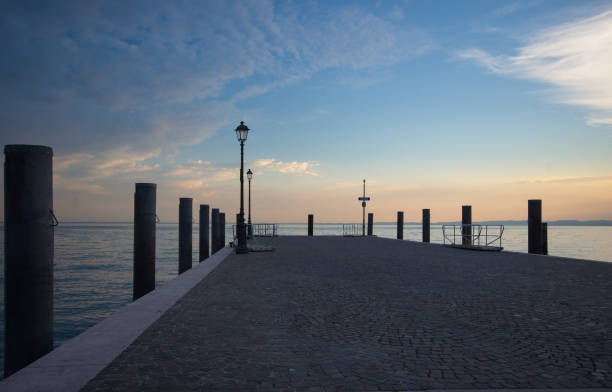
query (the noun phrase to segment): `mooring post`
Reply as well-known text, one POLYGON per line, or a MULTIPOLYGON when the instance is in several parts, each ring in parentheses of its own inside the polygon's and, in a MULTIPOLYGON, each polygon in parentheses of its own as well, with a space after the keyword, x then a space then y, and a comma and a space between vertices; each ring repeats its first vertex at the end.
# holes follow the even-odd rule
POLYGON ((373 234, 373 213, 368 213, 368 219, 367 234, 368 236, 372 236, 373 234))
POLYGON ((212 208, 211 211, 211 254, 215 253, 219 250, 218 246, 219 226, 219 208, 212 208))
POLYGON ((542 201, 538 199, 528 200, 528 253, 532 253, 541 254, 543 249, 542 242, 542 201))
POLYGON ((209 242, 210 238, 209 227, 209 205, 205 204, 201 204, 199 211, 199 261, 201 262, 209 257, 209 242))
POLYGON ((422 242, 427 243, 431 242, 430 241, 430 209, 423 209, 422 212, 422 242))
POLYGON ((471 205, 463 205, 462 208, 462 245, 467 246, 471 246, 472 242, 472 226, 471 228, 472 220, 472 212, 471 205))
POLYGON ((308 217, 308 236, 313 236, 314 214, 309 214, 308 217))
POLYGON ((6 145, 4 149, 5 156, 4 173, 4 230, 5 334, 4 376, 7 377, 49 352, 53 349, 53 268, 54 226, 58 223, 53 214, 52 168, 52 148, 45 146, 21 145, 6 145))
POLYGON ((547 233, 547 223, 542 223, 542 254, 547 255, 548 255, 547 233))
POLYGON ((180 198, 179 209, 179 274, 180 274, 188 270, 192 267, 192 220, 193 222, 192 213, 192 198, 180 198))
POLYGON ((403 211, 398 211, 397 214, 397 239, 403 239, 403 233, 404 219, 404 215, 403 211))
POLYGON ((148 183, 135 183, 134 206, 134 239, 133 262, 133 300, 136 300, 155 289, 156 226, 156 184, 148 183))
POLYGON ((221 212, 219 214, 219 249, 221 249, 225 247, 225 213, 221 212))

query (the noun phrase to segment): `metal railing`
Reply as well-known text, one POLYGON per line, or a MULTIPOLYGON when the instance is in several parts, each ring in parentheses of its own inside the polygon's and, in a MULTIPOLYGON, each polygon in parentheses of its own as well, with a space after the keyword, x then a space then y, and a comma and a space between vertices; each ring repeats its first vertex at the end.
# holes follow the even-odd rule
POLYGON ((247 233, 249 237, 276 237, 278 234, 278 224, 272 223, 259 223, 247 225, 247 233))
MULTIPOLYGON (((274 223, 259 223, 255 224, 245 224, 245 228, 247 232, 247 238, 260 237, 274 237, 278 236, 278 224, 274 223)), ((233 238, 235 242, 237 239, 237 225, 232 225, 233 238)))
POLYGON ((443 225, 442 227, 444 244, 454 246, 478 249, 486 249, 499 250, 503 249, 502 244, 502 238, 504 230, 504 225, 459 224, 456 225, 443 225))
POLYGON ((363 234, 363 225, 360 223, 353 223, 349 224, 342 224, 343 230, 343 236, 362 236, 363 234))

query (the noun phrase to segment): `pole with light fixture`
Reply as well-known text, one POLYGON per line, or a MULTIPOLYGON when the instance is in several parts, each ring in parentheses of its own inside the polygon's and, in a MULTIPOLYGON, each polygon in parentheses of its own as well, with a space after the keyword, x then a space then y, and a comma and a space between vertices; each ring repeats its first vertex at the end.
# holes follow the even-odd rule
POLYGON ((237 138, 240 144, 241 150, 240 182, 240 212, 237 216, 237 237, 238 242, 236 250, 236 254, 241 254, 248 253, 246 241, 247 242, 244 218, 244 169, 243 171, 244 163, 244 144, 247 139, 249 129, 242 120, 235 130, 237 138))

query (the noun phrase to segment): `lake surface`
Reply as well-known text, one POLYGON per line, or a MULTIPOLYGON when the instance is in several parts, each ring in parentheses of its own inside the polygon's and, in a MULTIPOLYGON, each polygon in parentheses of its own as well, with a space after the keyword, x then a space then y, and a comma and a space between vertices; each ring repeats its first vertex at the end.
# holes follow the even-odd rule
MULTIPOLYGON (((55 262, 54 333, 56 346, 77 335, 100 321, 132 300, 132 253, 133 227, 131 223, 62 223, 55 229, 55 262)), ((605 261, 612 261, 612 226, 548 226, 548 246, 550 255, 605 261)), ((178 224, 159 223, 157 227, 157 240, 156 283, 158 287, 176 276, 178 272, 178 224)), ((527 252, 527 226, 505 226, 502 244, 505 250, 527 252)), ((4 242, 0 241, 0 346, 0 370, 2 366, 4 338, 4 242)), ((288 224, 279 224, 279 235, 307 235, 307 224, 288 224)), ((315 224, 314 235, 342 235, 342 224, 315 224)), ((396 223, 379 223, 374 225, 374 234, 383 237, 396 238, 396 223)), ((421 225, 404 225, 404 239, 421 241, 421 225)), ((442 226, 431 225, 431 242, 442 243, 442 226)), ((193 255, 194 265, 198 257, 198 225, 194 224, 193 255)), ((232 237, 232 226, 226 226, 226 240, 232 237)), ((4 227, 0 226, 0 235, 4 236, 4 227)))

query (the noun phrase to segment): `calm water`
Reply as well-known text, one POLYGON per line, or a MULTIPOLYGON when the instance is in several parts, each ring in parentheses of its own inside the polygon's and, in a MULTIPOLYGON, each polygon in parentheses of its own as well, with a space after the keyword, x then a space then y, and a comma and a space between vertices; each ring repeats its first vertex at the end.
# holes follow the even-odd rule
MULTIPOLYGON (((108 316, 131 300, 132 290, 132 251, 133 225, 128 223, 84 223, 72 224, 64 223, 57 227, 55 233, 55 271, 54 325, 56 346, 77 335, 108 316)), ((607 261, 612 261, 612 227, 580 227, 548 226, 549 253, 553 255, 607 261)), ((157 228, 157 246, 156 283, 158 287, 176 276, 178 271, 178 224, 159 224, 157 228)), ((527 226, 506 226, 503 238, 503 245, 506 250, 527 252, 527 226)), ((0 240, 0 336, 4 337, 4 243, 0 240)), ((279 224, 279 235, 305 235, 307 231, 306 224, 279 224)), ((315 235, 341 235, 343 226, 339 224, 315 224, 315 235)), ((395 224, 378 223, 374 228, 374 234, 383 237, 395 238, 395 224)), ((405 225, 404 239, 421 241, 421 228, 416 225, 405 225)), ((442 243, 442 231, 440 226, 431 225, 431 241, 437 243, 442 243)), ((197 260, 198 255, 197 224, 194 224, 193 259, 197 260)), ((0 369, 2 365, 4 338, 0 342, 0 369)), ((226 239, 231 238, 231 225, 226 228, 226 239)), ((3 237, 3 225, 0 230, 3 237)))

